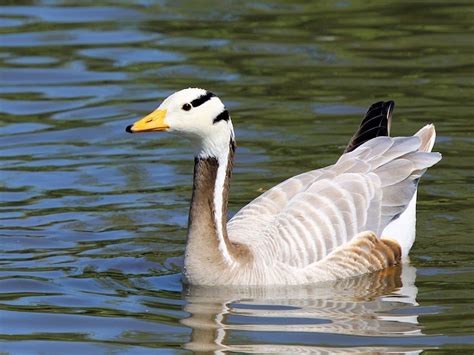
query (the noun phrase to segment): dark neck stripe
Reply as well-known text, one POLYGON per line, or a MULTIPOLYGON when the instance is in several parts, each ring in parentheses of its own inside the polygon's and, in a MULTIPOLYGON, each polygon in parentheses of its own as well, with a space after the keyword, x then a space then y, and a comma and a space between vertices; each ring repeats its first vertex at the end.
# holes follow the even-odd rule
POLYGON ((205 157, 207 158, 199 157, 194 157, 194 160, 195 164, 200 164, 204 163, 208 165, 213 167, 218 168, 219 165, 218 160, 216 157, 205 157))
POLYGON ((215 96, 214 94, 210 92, 206 92, 206 93, 195 99, 196 100, 191 101, 191 105, 194 107, 197 107, 201 105, 215 96))
POLYGON ((230 115, 229 117, 229 112, 226 110, 225 110, 219 114, 219 115, 214 118, 213 123, 214 124, 218 123, 218 122, 223 120, 225 121, 229 121, 230 115))

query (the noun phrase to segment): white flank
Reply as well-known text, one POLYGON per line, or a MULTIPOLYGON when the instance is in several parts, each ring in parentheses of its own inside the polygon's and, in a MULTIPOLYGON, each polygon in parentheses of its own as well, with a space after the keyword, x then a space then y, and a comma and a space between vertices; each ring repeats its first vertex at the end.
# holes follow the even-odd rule
POLYGON ((404 212, 396 219, 393 222, 389 223, 382 233, 382 237, 390 238, 396 240, 401 247, 402 253, 402 260, 406 259, 411 248, 415 240, 416 230, 416 208, 417 192, 416 190, 413 196, 404 212))

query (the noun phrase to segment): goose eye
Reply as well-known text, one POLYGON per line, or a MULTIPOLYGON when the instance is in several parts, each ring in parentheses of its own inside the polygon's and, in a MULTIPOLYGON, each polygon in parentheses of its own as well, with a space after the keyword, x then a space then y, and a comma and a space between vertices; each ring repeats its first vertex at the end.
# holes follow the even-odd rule
POLYGON ((192 104, 186 103, 182 106, 182 108, 184 111, 188 111, 191 110, 192 106, 190 105, 192 104))

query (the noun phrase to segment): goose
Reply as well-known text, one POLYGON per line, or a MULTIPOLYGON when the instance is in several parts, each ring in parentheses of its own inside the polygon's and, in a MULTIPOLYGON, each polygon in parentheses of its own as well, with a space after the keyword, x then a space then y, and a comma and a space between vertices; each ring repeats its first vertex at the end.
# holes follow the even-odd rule
POLYGON ((165 99, 156 110, 125 128, 128 133, 165 131, 189 139, 194 151, 194 173, 182 278, 185 284, 208 286, 256 286, 303 285, 352 277, 380 270, 405 261, 415 238, 416 198, 418 181, 425 171, 441 159, 441 153, 432 152, 436 134, 434 125, 427 124, 411 137, 389 137, 394 101, 378 102, 372 105, 341 157, 333 165, 294 176, 269 189, 240 210, 227 223, 227 210, 230 182, 236 146, 235 136, 230 114, 221 100, 211 92, 200 88, 188 88, 176 92, 165 99))

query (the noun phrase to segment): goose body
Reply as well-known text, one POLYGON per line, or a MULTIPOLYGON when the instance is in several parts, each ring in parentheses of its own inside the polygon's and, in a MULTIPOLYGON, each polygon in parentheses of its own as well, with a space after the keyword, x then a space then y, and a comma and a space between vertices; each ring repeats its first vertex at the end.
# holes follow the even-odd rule
POLYGON ((380 102, 371 106, 359 129, 351 140, 345 152, 334 165, 295 176, 270 189, 241 209, 231 220, 227 222, 227 205, 233 161, 236 144, 230 115, 219 98, 204 89, 191 88, 176 92, 165 100, 157 110, 127 128, 128 132, 168 131, 189 139, 194 147, 194 185, 189 216, 183 275, 184 282, 197 285, 294 285, 341 279, 379 270, 398 263, 407 257, 415 236, 416 192, 418 181, 425 171, 441 159, 441 154, 431 152, 435 138, 434 125, 427 125, 410 137, 389 137, 393 102, 380 102))

